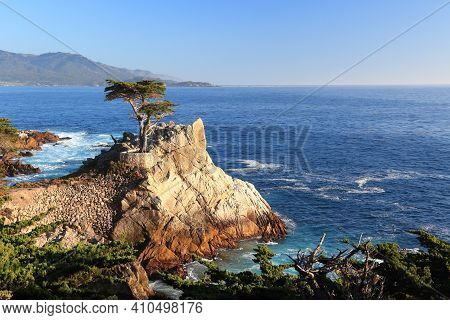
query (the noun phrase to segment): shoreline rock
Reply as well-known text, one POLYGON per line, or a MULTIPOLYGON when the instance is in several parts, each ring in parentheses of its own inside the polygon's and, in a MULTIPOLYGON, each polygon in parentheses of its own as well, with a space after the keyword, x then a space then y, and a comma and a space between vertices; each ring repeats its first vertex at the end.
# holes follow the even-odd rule
POLYGON ((111 281, 108 279, 99 279, 89 284, 88 287, 91 291, 95 291, 104 295, 106 294, 115 295, 119 299, 124 299, 147 300, 155 295, 155 293, 151 287, 146 271, 139 263, 136 262, 132 263, 128 263, 115 266, 103 272, 103 275, 119 279, 115 281, 111 281))
POLYGON ((26 164, 24 163, 20 160, 8 160, 3 163, 4 171, 5 169, 6 176, 11 177, 15 177, 19 175, 29 175, 39 173, 42 171, 38 168, 34 167, 30 164, 26 164))
POLYGON ((18 132, 19 138, 17 142, 17 149, 20 149, 21 151, 28 150, 41 150, 42 145, 49 143, 55 143, 61 140, 57 135, 47 131, 43 132, 32 130, 23 130, 18 132))
POLYGON ((5 176, 12 177, 20 175, 27 175, 41 173, 40 169, 28 164, 23 163, 20 159, 22 157, 30 157, 34 155, 29 150, 41 150, 42 145, 49 143, 54 143, 60 140, 58 136, 50 132, 41 132, 33 130, 23 130, 18 132, 18 136, 11 136, 11 144, 15 147, 12 149, 4 150, 0 150, 0 179, 5 176))

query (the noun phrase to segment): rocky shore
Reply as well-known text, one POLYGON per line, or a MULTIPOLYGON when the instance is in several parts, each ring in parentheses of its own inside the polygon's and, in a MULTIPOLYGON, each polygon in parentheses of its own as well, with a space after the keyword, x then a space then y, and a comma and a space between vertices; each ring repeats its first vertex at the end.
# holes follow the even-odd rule
POLYGON ((0 145, 0 178, 5 176, 12 177, 23 174, 31 174, 40 173, 40 169, 36 168, 29 164, 26 164, 19 158, 32 156, 32 150, 41 150, 42 145, 49 143, 57 143, 61 138, 50 132, 43 132, 32 130, 23 130, 14 135, 6 136, 2 136, 3 142, 2 144, 7 144, 7 146, 0 145))
MULTIPOLYGON (((260 237, 267 240, 286 236, 286 228, 284 223, 250 183, 230 177, 221 169, 215 166, 207 152, 203 122, 199 119, 191 125, 160 124, 151 135, 147 153, 136 153, 136 138, 128 133, 109 150, 92 159, 87 160, 79 171, 69 176, 54 180, 22 185, 9 191, 7 200, 0 208, 0 215, 6 218, 6 223, 32 217, 42 212, 50 211, 43 223, 61 220, 64 224, 40 237, 38 244, 42 245, 56 240, 69 247, 81 242, 104 242, 112 240, 124 240, 139 247, 138 263, 150 274, 156 270, 176 269, 191 259, 192 254, 210 258, 214 256, 219 248, 234 248, 239 240, 260 237)), ((25 145, 36 145, 28 139, 25 145)))

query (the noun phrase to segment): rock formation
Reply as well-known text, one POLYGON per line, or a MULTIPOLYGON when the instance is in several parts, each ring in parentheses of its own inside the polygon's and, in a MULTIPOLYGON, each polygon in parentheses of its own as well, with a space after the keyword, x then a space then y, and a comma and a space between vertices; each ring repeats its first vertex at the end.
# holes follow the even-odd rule
POLYGON ((60 140, 58 136, 50 132, 43 132, 32 130, 24 130, 19 132, 19 138, 17 142, 17 149, 24 150, 40 150, 42 145, 48 143, 54 143, 60 140))
POLYGON ((42 132, 31 130, 24 131, 19 131, 17 135, 3 136, 0 138, 11 140, 3 147, 4 140, 0 145, 0 178, 7 176, 12 177, 23 174, 27 175, 30 174, 41 173, 40 169, 32 166, 32 165, 23 163, 20 159, 20 157, 28 157, 33 155, 29 150, 41 150, 41 146, 47 143, 54 143, 60 140, 58 136, 49 132, 42 132))
POLYGON ((88 285, 89 291, 94 291, 106 295, 108 294, 117 296, 118 299, 132 299, 145 300, 155 296, 155 293, 150 286, 150 283, 145 270, 139 263, 136 262, 132 263, 128 263, 115 266, 103 272, 103 276, 110 276, 120 280, 112 282, 108 279, 104 277, 96 280, 88 285))
POLYGON ((0 211, 10 222, 52 209, 46 221, 61 220, 66 225, 45 236, 41 241, 60 241, 69 246, 81 241, 94 241, 123 240, 135 244, 140 248, 139 261, 149 272, 159 269, 170 269, 190 260, 192 253, 209 258, 215 255, 218 249, 235 247, 238 240, 259 237, 267 240, 284 236, 286 232, 285 225, 251 184, 229 176, 221 169, 215 166, 206 150, 206 142, 203 124, 200 119, 190 125, 160 124, 149 138, 149 153, 135 153, 135 137, 129 133, 108 151, 101 154, 94 159, 89 159, 78 172, 67 177, 37 184, 26 185, 10 192, 9 198, 0 211))

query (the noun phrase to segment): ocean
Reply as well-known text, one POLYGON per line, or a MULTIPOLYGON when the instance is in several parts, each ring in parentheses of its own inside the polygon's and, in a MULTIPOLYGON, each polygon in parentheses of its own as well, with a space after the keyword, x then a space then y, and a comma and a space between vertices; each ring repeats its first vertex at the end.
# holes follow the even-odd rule
MULTIPOLYGON (((449 241, 450 234, 450 87, 352 86, 330 86, 310 96, 315 87, 225 87, 203 88, 168 88, 167 97, 178 104, 175 114, 166 119, 189 124, 200 116, 206 125, 208 150, 215 163, 231 175, 253 183, 272 207, 288 223, 289 231, 287 238, 269 244, 279 262, 287 260, 286 254, 295 254, 299 248, 305 249, 314 247, 323 233, 327 233, 324 249, 329 253, 344 246, 340 240, 395 241, 405 248, 419 248, 416 238, 406 231, 413 229, 425 229, 449 241)), ((93 157, 112 143, 111 134, 119 138, 123 131, 135 132, 137 128, 129 107, 123 102, 105 102, 102 88, 72 87, 0 87, 0 117, 9 117, 18 128, 25 129, 47 130, 73 138, 54 145, 47 145, 32 157, 24 160, 43 169, 41 174, 10 179, 10 183, 62 176, 76 170, 87 157, 93 157)), ((223 267, 233 271, 257 269, 252 260, 252 250, 257 244, 256 240, 242 241, 238 249, 221 251, 217 262, 223 267)))

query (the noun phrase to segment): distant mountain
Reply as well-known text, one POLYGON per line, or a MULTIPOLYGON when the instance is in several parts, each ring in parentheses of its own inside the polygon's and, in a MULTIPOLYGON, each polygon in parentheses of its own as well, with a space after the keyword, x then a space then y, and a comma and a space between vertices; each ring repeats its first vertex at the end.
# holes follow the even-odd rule
POLYGON ((105 83, 105 79, 118 79, 122 81, 135 81, 143 79, 152 79, 164 81, 169 86, 187 86, 191 87, 206 86, 213 86, 209 83, 203 82, 179 81, 178 79, 165 75, 157 74, 144 70, 133 70, 115 67, 93 61, 77 54, 63 53, 59 52, 55 53, 47 53, 39 55, 13 53, 0 50, 0 85, 27 85, 46 86, 69 85, 92 86, 103 86, 105 83))

